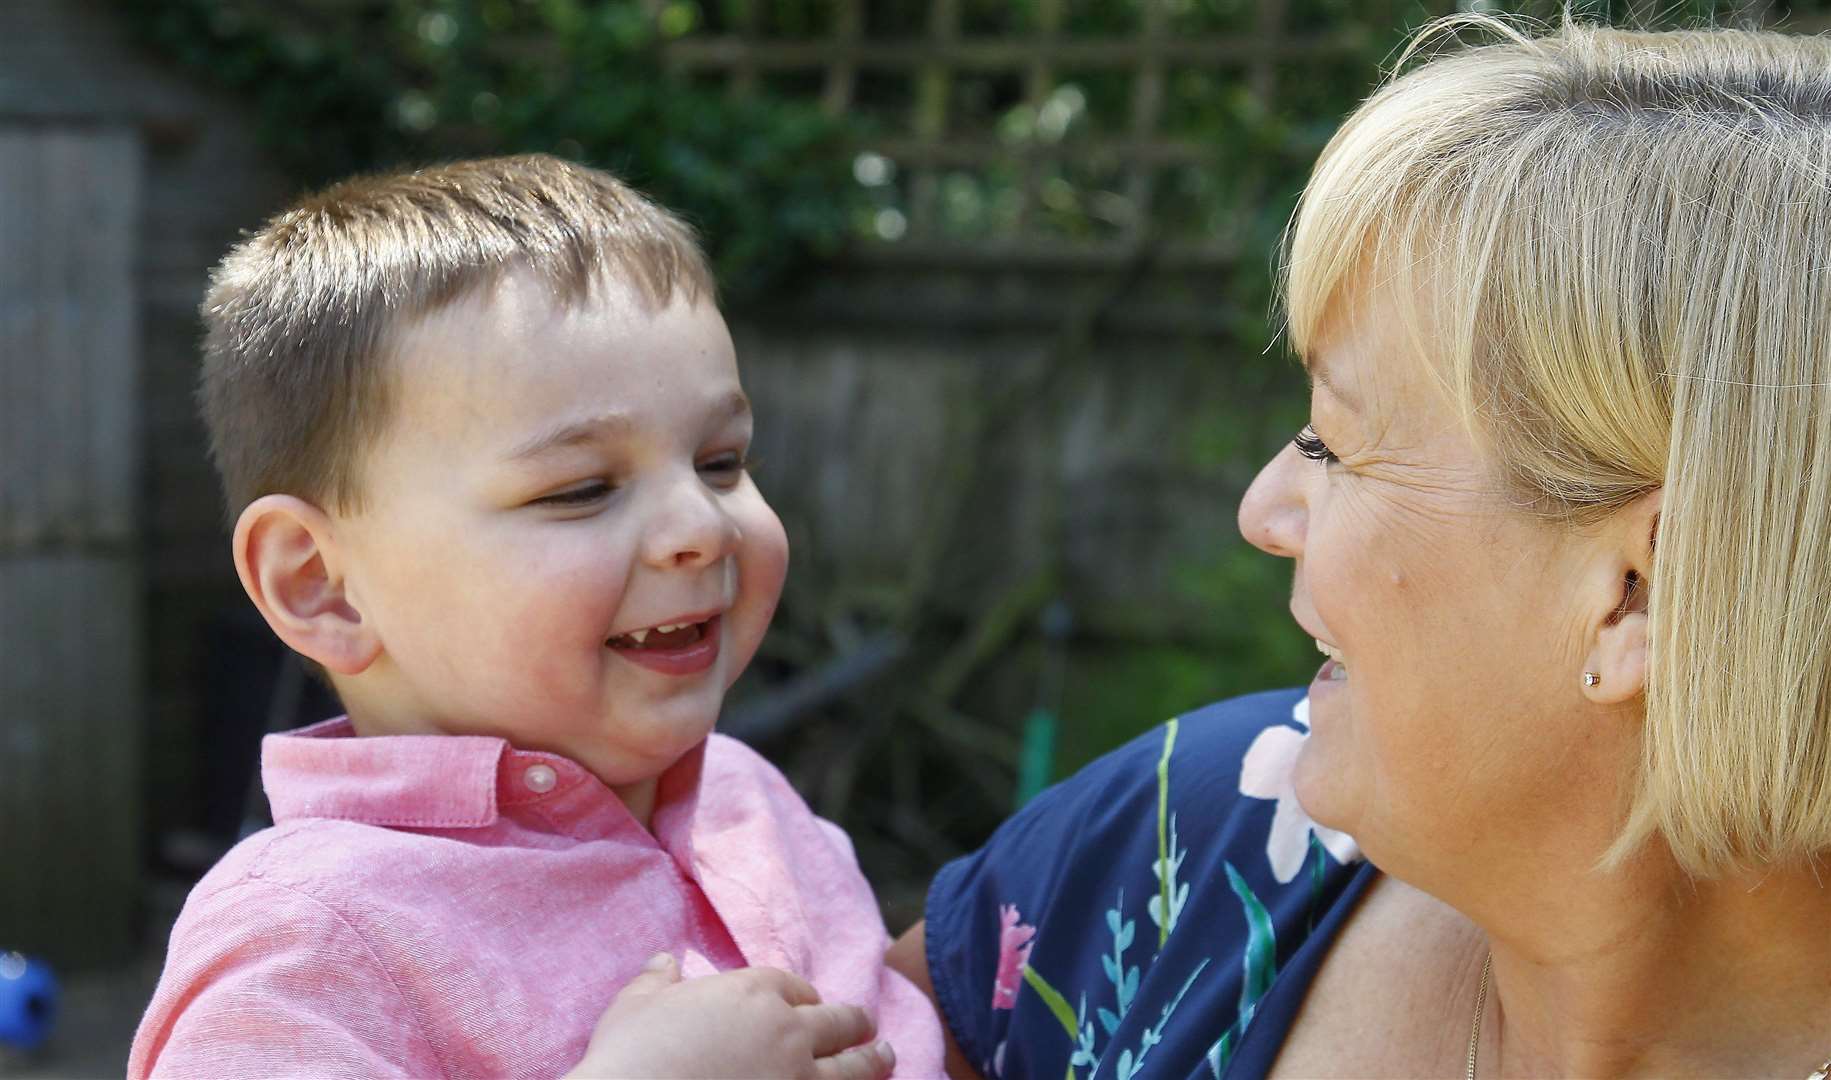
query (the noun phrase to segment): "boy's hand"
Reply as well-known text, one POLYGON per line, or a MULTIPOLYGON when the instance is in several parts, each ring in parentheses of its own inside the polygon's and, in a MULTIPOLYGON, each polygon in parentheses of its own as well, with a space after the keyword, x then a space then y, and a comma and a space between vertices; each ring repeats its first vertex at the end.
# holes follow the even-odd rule
POLYGON ((596 1026, 584 1059, 567 1074, 569 1080, 840 1080, 885 1080, 895 1065, 889 1044, 857 1045, 875 1035, 875 1022, 865 1010, 853 1006, 821 1004, 814 988, 794 974, 771 968, 740 969, 683 982, 672 956, 659 955, 617 995, 596 1026))

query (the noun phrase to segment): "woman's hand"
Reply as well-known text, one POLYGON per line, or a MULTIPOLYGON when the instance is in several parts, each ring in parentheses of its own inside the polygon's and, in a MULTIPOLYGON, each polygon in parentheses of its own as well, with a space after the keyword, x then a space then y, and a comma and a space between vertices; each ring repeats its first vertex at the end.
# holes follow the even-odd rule
POLYGON ((596 1026, 583 1060, 567 1074, 569 1080, 738 1080, 743 1077, 776 1080, 884 1080, 894 1068, 894 1054, 886 1042, 859 1046, 876 1033, 872 1015, 855 1006, 821 1003, 816 989, 792 973, 770 968, 746 968, 684 981, 672 956, 659 955, 617 995, 596 1026))

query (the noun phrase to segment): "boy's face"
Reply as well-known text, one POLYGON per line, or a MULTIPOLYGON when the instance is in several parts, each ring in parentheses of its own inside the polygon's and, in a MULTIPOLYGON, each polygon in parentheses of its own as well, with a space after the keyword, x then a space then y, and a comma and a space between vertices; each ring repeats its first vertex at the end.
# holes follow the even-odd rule
POLYGON ((376 663, 338 686, 360 731, 482 733, 568 755, 615 787, 651 779, 711 732, 727 688, 751 659, 777 605, 788 559, 784 529, 743 468, 753 428, 725 323, 709 301, 649 311, 626 285, 602 281, 587 300, 564 306, 530 273, 516 273, 409 326, 400 336, 391 426, 365 461, 366 509, 333 522, 349 600, 382 644, 376 663))

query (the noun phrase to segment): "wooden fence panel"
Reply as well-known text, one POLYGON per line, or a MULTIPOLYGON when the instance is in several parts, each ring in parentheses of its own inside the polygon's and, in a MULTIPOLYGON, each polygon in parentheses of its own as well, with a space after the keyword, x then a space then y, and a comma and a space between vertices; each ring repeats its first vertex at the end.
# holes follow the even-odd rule
POLYGON ((0 126, 0 948, 23 948, 77 966, 121 957, 129 947, 137 896, 141 710, 141 584, 137 553, 138 411, 140 388, 134 270, 141 161, 137 137, 129 131, 98 127, 0 126))

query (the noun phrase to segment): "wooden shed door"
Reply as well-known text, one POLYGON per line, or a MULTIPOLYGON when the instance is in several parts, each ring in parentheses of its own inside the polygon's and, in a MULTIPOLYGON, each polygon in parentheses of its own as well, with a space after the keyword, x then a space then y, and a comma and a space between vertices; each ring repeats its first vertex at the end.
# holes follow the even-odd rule
POLYGON ((91 127, 0 124, 0 951, 20 948, 77 967, 119 958, 129 949, 139 878, 142 593, 137 547, 140 385, 134 268, 141 164, 139 142, 132 131, 91 127))

